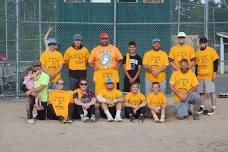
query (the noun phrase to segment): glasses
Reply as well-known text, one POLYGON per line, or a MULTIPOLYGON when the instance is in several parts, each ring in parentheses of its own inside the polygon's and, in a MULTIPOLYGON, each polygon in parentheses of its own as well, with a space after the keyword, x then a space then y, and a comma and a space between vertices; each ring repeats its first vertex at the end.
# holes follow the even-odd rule
POLYGON ((64 85, 64 83, 62 82, 57 82, 58 85, 64 85))
POLYGON ((80 83, 81 86, 87 86, 87 83, 80 83))

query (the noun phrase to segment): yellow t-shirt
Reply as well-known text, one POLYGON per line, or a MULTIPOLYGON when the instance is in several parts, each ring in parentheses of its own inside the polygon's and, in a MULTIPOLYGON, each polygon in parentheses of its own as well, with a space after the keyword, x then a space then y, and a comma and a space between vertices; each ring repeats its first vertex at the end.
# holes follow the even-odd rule
POLYGON ((202 51, 200 50, 199 49, 196 53, 196 64, 198 65, 198 69, 197 78, 200 80, 212 80, 213 75, 214 71, 214 69, 213 62, 220 57, 218 55, 214 48, 211 47, 207 47, 206 49, 202 51))
POLYGON ((141 103, 145 101, 145 96, 140 92, 136 93, 138 94, 134 94, 130 92, 125 96, 125 102, 129 103, 136 106, 140 105, 141 103))
POLYGON ((95 66, 99 69, 94 72, 94 76, 93 79, 95 82, 95 84, 97 80, 100 81, 100 77, 98 77, 102 74, 98 74, 104 72, 102 69, 112 69, 116 71, 115 73, 114 71, 113 79, 117 82, 119 82, 119 79, 118 70, 113 68, 116 67, 119 61, 123 59, 122 55, 117 47, 114 46, 110 44, 109 45, 104 47, 100 45, 99 45, 92 50, 89 56, 89 58, 88 62, 90 63, 94 63, 95 65, 95 66))
POLYGON ((152 92, 147 96, 147 104, 153 107, 157 107, 161 106, 166 103, 167 99, 165 95, 164 94, 160 92, 157 94, 156 94, 152 92))
MULTIPOLYGON (((172 75, 170 79, 170 85, 174 85, 175 89, 182 94, 186 94, 189 90, 198 85, 198 81, 196 76, 193 72, 189 70, 187 73, 183 73, 180 71, 175 71, 172 75)), ((178 96, 174 94, 173 93, 174 101, 176 102, 180 102, 180 100, 178 96)))
POLYGON ((83 48, 77 50, 73 47, 69 47, 66 51, 64 55, 64 59, 67 64, 68 65, 70 70, 84 70, 86 69, 86 65, 88 61, 89 56, 89 52, 87 48, 83 47, 83 48))
POLYGON ((188 60, 189 62, 191 61, 195 61, 196 56, 195 51, 193 47, 189 45, 175 45, 177 46, 173 46, 170 51, 169 56, 170 59, 174 61, 175 65, 178 67, 180 67, 180 60, 182 60, 184 58, 188 60))
MULTIPOLYGON (((58 69, 60 65, 64 64, 63 56, 62 55, 59 51, 55 50, 56 51, 49 51, 47 50, 43 52, 40 57, 40 61, 43 66, 47 69, 48 73, 53 74, 58 69)), ((57 82, 57 80, 61 78, 61 73, 58 73, 55 78, 49 81, 53 82, 57 82)))
MULTIPOLYGON (((157 51, 151 50, 146 52, 143 58, 143 64, 151 67, 153 71, 154 70, 155 70, 159 69, 165 65, 169 65, 168 59, 168 55, 163 51, 161 50, 157 51)), ((166 78, 166 71, 161 72, 158 76, 159 77, 154 77, 151 73, 146 71, 145 74, 145 76, 153 82, 161 82, 165 80, 166 78)))
POLYGON ((94 72, 94 75, 96 75, 96 78, 95 76, 93 81, 95 82, 95 91, 96 95, 100 90, 102 90, 106 88, 105 80, 106 82, 107 78, 113 78, 114 82, 115 89, 117 86, 118 81, 119 83, 119 77, 115 77, 118 76, 118 71, 116 69, 112 69, 108 68, 110 69, 101 69, 94 72))
MULTIPOLYGON (((114 88, 115 89, 113 89, 110 91, 106 89, 100 90, 102 91, 99 91, 98 95, 101 95, 103 97, 108 101, 114 100, 120 98, 122 96, 122 92, 121 91, 114 88)), ((108 105, 108 107, 113 107, 113 105, 108 105)))
POLYGON ((49 90, 49 99, 50 105, 51 103, 57 116, 61 116, 64 117, 65 121, 68 117, 68 107, 69 103, 73 101, 72 91, 58 90, 49 90))

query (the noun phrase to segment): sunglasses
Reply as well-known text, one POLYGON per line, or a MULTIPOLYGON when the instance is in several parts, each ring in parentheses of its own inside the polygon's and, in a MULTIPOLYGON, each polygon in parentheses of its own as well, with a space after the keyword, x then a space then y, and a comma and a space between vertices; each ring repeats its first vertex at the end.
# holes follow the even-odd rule
POLYGON ((64 85, 64 83, 62 82, 57 82, 58 85, 64 85))
POLYGON ((82 85, 86 86, 88 84, 86 83, 80 83, 81 86, 84 86, 82 85))

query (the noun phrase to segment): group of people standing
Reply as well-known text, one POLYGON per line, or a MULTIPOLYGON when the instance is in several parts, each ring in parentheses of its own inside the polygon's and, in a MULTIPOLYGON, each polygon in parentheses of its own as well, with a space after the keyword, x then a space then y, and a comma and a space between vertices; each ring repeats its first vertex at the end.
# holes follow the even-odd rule
POLYGON ((161 42, 159 38, 153 39, 151 50, 146 51, 142 59, 136 50, 137 44, 133 41, 128 42, 128 52, 123 56, 117 47, 109 43, 109 37, 107 33, 100 33, 100 44, 90 51, 82 44, 82 36, 79 34, 74 34, 72 46, 67 49, 63 56, 58 50, 60 45, 52 38, 47 38, 51 30, 50 28, 45 37, 46 50, 40 55, 40 62, 33 65, 33 73, 36 75, 31 78, 34 82, 34 87, 25 89, 25 95, 29 97, 27 111, 29 123, 35 123, 32 115, 33 105, 39 105, 38 101, 41 101, 41 107, 36 118, 41 120, 46 119, 46 115, 51 119, 60 119, 64 122, 72 122, 73 118, 80 118, 84 122, 89 121, 94 122, 96 119, 96 110, 95 106, 99 103, 100 116, 110 121, 122 121, 121 111, 124 106, 125 117, 130 119, 131 122, 135 122, 136 118, 142 123, 147 113, 151 113, 155 122, 165 122, 166 96, 166 69, 170 66, 173 71, 170 80, 169 85, 172 92, 178 119, 186 119, 190 112, 193 116, 193 120, 198 120, 201 113, 208 114, 215 114, 216 105, 215 86, 214 80, 215 80, 218 67, 218 56, 216 52, 213 48, 208 46, 208 40, 204 37, 200 38, 200 49, 196 52, 193 47, 185 43, 186 36, 184 32, 178 32, 178 44, 172 47, 168 55, 165 51, 161 50, 161 42), (64 90, 64 81, 61 77, 61 71, 64 64, 67 66, 69 74, 69 90, 64 90), (87 75, 88 64, 94 72, 93 79, 95 90, 94 92, 87 88, 89 81, 86 79, 87 75), (119 85, 120 81, 118 67, 123 66, 124 76, 124 88, 123 92, 119 90, 119 85), (145 71, 145 95, 140 92, 140 74, 143 68, 145 71), (211 111, 205 108, 204 102, 206 94, 210 94, 212 102, 211 111), (194 66, 195 74, 193 71, 194 66))

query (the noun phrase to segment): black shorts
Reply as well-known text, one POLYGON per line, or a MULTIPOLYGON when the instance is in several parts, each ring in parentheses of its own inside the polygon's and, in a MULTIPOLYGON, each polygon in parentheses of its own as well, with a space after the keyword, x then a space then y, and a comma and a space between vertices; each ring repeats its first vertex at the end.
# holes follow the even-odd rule
POLYGON ((28 90, 25 85, 26 84, 23 84, 21 89, 25 92, 29 91, 28 90))

